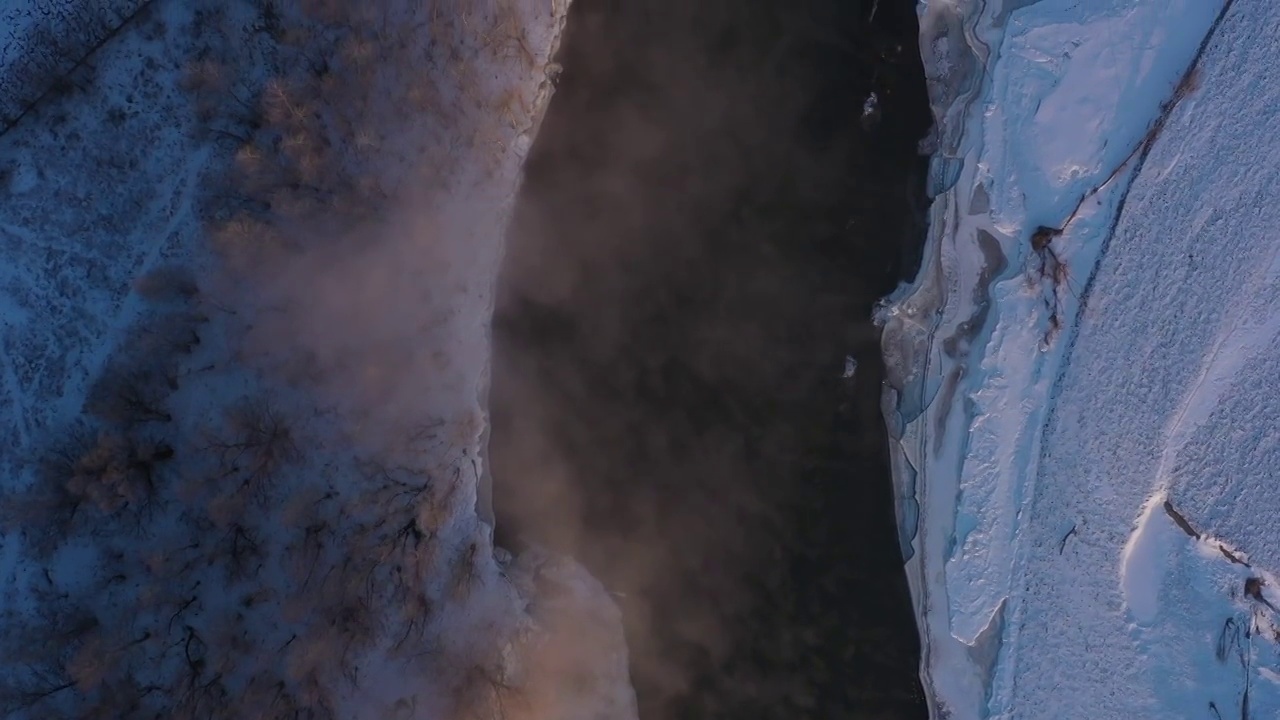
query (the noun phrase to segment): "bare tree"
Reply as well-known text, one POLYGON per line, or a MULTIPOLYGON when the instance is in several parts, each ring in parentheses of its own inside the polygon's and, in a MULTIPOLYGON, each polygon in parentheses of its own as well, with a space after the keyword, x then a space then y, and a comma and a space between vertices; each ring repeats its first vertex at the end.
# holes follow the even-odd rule
POLYGON ((46 557, 65 539, 72 524, 80 513, 84 498, 75 495, 67 488, 67 480, 75 474, 78 461, 96 441, 96 434, 87 424, 75 424, 60 433, 60 437, 49 446, 39 451, 35 469, 35 483, 24 492, 13 492, 0 496, 0 526, 9 531, 24 530, 28 540, 38 557, 46 557))
POLYGON ((154 268, 138 279, 134 286, 139 295, 152 302, 161 303, 178 303, 189 302, 199 294, 199 286, 190 268, 173 264, 165 264, 154 268))
POLYGON ((408 649, 407 643, 411 640, 421 640, 434 617, 434 604, 424 591, 419 588, 407 593, 398 613, 392 612, 393 617, 399 616, 399 627, 393 631, 391 640, 393 641, 392 650, 399 653, 408 649))
POLYGON ((306 525, 302 530, 302 535, 285 549, 291 560, 291 580, 301 589, 307 589, 317 574, 317 569, 325 558, 328 547, 327 538, 333 531, 326 520, 317 520, 306 525))
POLYGON ((100 687, 89 707, 83 709, 78 717, 82 720, 116 720, 120 718, 141 716, 144 698, 156 690, 154 686, 145 688, 141 687, 135 678, 125 673, 120 679, 106 682, 100 687))
POLYGON ((165 406, 165 401, 176 386, 176 381, 158 362, 132 366, 126 362, 112 362, 90 388, 84 409, 88 413, 109 423, 126 426, 152 422, 171 422, 172 417, 165 406))
POLYGON ((220 542, 219 555, 224 560, 229 579, 233 581, 242 580, 252 575, 261 569, 264 556, 264 552, 256 533, 244 524, 235 521, 228 529, 220 542))
POLYGON ((54 709, 74 696, 77 683, 67 669, 81 645, 102 627, 96 617, 73 604, 60 601, 40 606, 40 622, 29 627, 7 632, 4 638, 4 658, 9 661, 8 671, 0 676, 0 709, 7 717, 22 712, 33 713, 37 716, 52 717, 59 715, 54 709))
POLYGON ((198 328, 209 319, 204 314, 188 310, 179 310, 150 316, 138 324, 128 337, 130 355, 135 357, 148 356, 152 358, 151 362, 164 370, 163 374, 167 385, 172 388, 171 378, 177 374, 175 366, 177 356, 190 355, 201 342, 198 328))
POLYGON ((209 671, 209 648, 196 628, 188 624, 183 626, 182 638, 175 645, 181 661, 179 670, 174 687, 170 690, 175 701, 171 717, 186 720, 205 720, 228 717, 225 713, 228 706, 228 694, 223 674, 209 671))
POLYGON ((518 688, 509 682, 500 662, 479 662, 464 670, 454 692, 454 716, 462 720, 504 720, 507 716, 509 707, 522 699, 518 688))
POLYGON ((465 598, 480 579, 479 552, 479 544, 475 541, 471 541, 466 547, 459 557, 454 567, 450 583, 451 592, 456 599, 465 598))
POLYGON ((156 464, 172 458, 172 449, 164 442, 145 442, 124 434, 102 430, 94 444, 87 446, 76 460, 64 469, 69 473, 62 481, 70 495, 80 501, 90 503, 103 513, 111 514, 127 507, 139 513, 149 510, 157 497, 156 464))
POLYGON ((83 695, 87 695, 97 692, 104 684, 118 679, 122 670, 121 657, 125 648, 113 642, 104 636, 103 631, 99 629, 89 633, 67 660, 65 668, 67 675, 75 683, 76 691, 83 695))
POLYGON ((101 519, 127 509, 129 517, 140 523, 150 518, 159 497, 159 465, 172 457, 174 451, 167 443, 140 439, 135 436, 115 431, 99 430, 87 424, 78 424, 64 431, 60 440, 41 452, 36 469, 36 482, 25 491, 5 496, 0 503, 0 524, 14 530, 22 529, 37 557, 46 557, 78 528, 96 532, 103 530, 101 519))
POLYGON ((12 671, 0 680, 0 712, 10 718, 21 712, 30 712, 37 708, 45 707, 74 689, 75 683, 59 668, 48 665, 29 665, 16 671, 12 671))
POLYGON ((230 437, 213 442, 211 447, 218 455, 225 476, 238 477, 241 483, 237 489, 245 491, 259 503, 265 503, 269 496, 272 484, 280 470, 300 460, 302 455, 294 439, 292 427, 283 414, 264 399, 258 398, 239 403, 228 412, 227 424, 230 437))
POLYGON ((325 632, 331 634, 335 648, 332 657, 337 663, 336 667, 343 677, 353 686, 359 686, 359 674, 358 655, 371 647, 380 635, 379 615, 368 601, 358 595, 349 595, 324 608, 320 616, 320 622, 326 626, 325 632))

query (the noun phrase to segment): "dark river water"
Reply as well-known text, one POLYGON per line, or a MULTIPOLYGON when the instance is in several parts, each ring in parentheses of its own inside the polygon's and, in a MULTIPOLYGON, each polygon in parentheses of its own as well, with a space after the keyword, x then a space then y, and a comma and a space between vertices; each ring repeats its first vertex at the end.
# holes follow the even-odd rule
POLYGON ((917 675, 919 649, 893 523, 885 434, 878 408, 882 369, 870 313, 873 303, 914 271, 923 234, 925 160, 915 150, 929 123, 912 0, 576 0, 561 58, 565 70, 531 158, 510 236, 496 311, 490 449, 498 542, 513 549, 530 540, 574 554, 614 593, 624 611, 633 676, 643 720, 925 718, 917 675), (878 97, 877 112, 863 118, 870 92, 878 97), (856 375, 844 378, 848 357, 858 362, 856 375))

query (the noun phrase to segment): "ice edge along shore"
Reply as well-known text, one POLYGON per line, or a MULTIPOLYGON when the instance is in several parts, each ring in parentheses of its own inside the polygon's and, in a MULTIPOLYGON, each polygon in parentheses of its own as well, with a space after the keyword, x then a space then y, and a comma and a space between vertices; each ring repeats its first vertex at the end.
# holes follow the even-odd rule
POLYGON ((919 3, 920 42, 936 126, 926 148, 932 152, 930 228, 919 274, 885 301, 878 313, 888 377, 882 404, 889 431, 900 539, 922 641, 921 671, 932 717, 983 718, 1005 701, 990 695, 1006 638, 1006 617, 1017 614, 1025 549, 1018 539, 1037 475, 1041 439, 1056 382, 1070 354, 1081 304, 1129 185, 1190 65, 1221 15, 1222 3, 1112 1, 1082 10, 1079 3, 1015 0, 926 0, 919 3))

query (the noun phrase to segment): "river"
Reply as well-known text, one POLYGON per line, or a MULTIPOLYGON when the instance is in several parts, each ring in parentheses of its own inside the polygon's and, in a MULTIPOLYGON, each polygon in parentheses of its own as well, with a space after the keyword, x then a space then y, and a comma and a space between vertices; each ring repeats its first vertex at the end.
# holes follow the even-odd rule
POLYGON ((788 718, 924 718, 917 635, 897 544, 879 393, 883 370, 870 314, 873 303, 914 271, 923 237, 925 159, 916 150, 930 124, 912 0, 846 1, 838 0, 576 0, 561 53, 563 73, 530 160, 510 232, 494 323, 490 451, 498 543, 514 549, 528 540, 572 553, 615 593, 625 617, 634 680, 643 720, 788 718))

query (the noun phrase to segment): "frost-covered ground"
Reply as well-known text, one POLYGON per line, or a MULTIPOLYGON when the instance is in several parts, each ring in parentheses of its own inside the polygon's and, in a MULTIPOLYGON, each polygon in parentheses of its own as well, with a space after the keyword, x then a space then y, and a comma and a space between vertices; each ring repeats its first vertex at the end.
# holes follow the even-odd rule
POLYGON ((1273 359, 1280 348, 1280 267, 1266 213, 1275 200, 1280 7, 1262 1, 951 2, 922 2, 922 50, 931 66, 931 93, 940 122, 933 168, 932 228, 922 273, 884 307, 885 353, 892 368, 885 415, 894 434, 900 522, 925 650, 922 670, 937 717, 1262 718, 1280 714, 1280 634, 1277 630, 1280 506, 1273 486, 1280 474, 1273 359))
POLYGON ((502 236, 524 158, 552 89, 546 71, 563 26, 567 3, 467 0, 432 3, 155 2, 104 15, 102 3, 7 3, 0 12, 15 18, 0 38, 0 76, 48 45, 30 42, 33 27, 89 42, 68 44, 40 65, 53 75, 8 75, 0 140, 0 403, 8 412, 0 427, 0 713, 7 717, 232 717, 561 718, 635 715, 618 613, 601 586, 572 562, 531 551, 516 559, 496 550, 476 499, 482 474, 489 317, 502 236))

